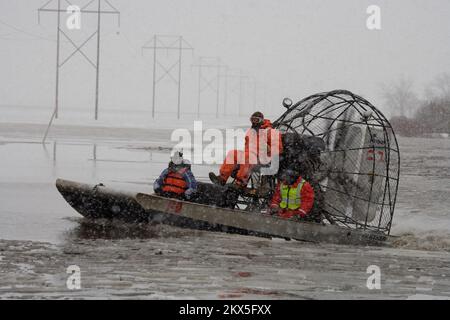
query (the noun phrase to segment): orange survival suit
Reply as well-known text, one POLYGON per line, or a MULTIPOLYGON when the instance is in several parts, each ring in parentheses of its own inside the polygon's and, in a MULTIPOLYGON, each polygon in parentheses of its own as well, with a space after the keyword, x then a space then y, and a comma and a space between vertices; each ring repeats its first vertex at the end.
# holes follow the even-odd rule
POLYGON ((247 130, 245 137, 245 151, 235 150, 229 151, 220 169, 220 180, 226 182, 235 170, 237 170, 236 177, 236 183, 241 186, 246 186, 251 175, 253 169, 256 165, 261 164, 261 157, 265 158, 263 164, 267 164, 275 155, 279 155, 283 149, 281 135, 279 131, 273 128, 270 120, 264 119, 261 125, 257 128, 251 128, 247 130))

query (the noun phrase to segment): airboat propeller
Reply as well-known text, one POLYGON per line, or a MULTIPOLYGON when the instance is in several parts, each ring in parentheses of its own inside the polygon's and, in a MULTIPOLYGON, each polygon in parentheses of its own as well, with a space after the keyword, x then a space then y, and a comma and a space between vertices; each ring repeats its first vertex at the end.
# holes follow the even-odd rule
POLYGON ((384 115, 367 100, 345 89, 312 95, 292 105, 288 109, 274 124, 284 135, 285 144, 290 145, 287 153, 281 163, 281 167, 294 167, 310 180, 316 190, 318 210, 323 212, 332 223, 355 229, 359 228, 382 232, 389 234, 393 217, 398 187, 400 160, 398 144, 392 127, 384 115))

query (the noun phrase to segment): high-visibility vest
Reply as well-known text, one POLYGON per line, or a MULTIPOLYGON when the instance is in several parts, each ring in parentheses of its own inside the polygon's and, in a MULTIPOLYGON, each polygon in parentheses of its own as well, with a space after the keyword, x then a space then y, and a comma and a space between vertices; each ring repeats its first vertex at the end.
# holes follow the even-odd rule
POLYGON ((284 185, 283 182, 280 186, 280 190, 281 196, 280 208, 284 209, 295 210, 299 209, 301 206, 301 192, 304 185, 306 181, 303 178, 299 184, 298 184, 296 188, 292 188, 288 185, 284 185))
POLYGON ((188 188, 187 183, 183 177, 184 173, 188 170, 185 168, 180 169, 182 170, 174 171, 170 171, 166 177, 163 182, 162 189, 163 192, 168 192, 178 194, 183 194, 187 189, 188 188))

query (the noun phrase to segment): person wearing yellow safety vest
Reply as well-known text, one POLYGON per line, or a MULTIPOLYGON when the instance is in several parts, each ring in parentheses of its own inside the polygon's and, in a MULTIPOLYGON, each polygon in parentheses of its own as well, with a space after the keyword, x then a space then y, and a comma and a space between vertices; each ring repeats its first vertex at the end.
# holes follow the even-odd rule
POLYGON ((314 191, 311 185, 293 170, 288 169, 282 172, 281 176, 270 205, 270 211, 272 214, 276 214, 281 217, 289 219, 295 216, 302 218, 304 218, 308 215, 312 208, 314 203, 314 191))

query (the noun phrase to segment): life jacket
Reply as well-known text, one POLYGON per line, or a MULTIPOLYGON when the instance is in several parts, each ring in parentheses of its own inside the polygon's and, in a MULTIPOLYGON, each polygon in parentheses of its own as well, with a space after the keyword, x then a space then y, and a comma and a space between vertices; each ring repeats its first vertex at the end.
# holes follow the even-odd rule
POLYGON ((296 188, 281 183, 280 188, 281 200, 279 205, 281 209, 296 210, 300 208, 301 206, 301 192, 305 183, 306 183, 306 180, 302 179, 301 179, 296 188))
POLYGON ((178 170, 169 170, 169 172, 163 182, 162 189, 163 192, 172 193, 179 195, 184 194, 184 192, 188 189, 188 185, 186 181, 183 176, 184 176, 184 173, 189 169, 185 167, 178 170))

